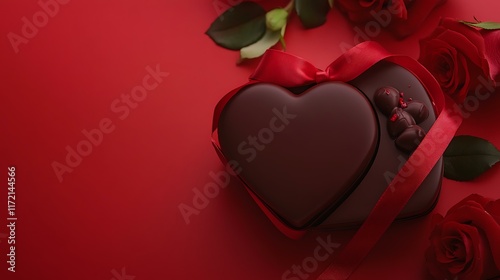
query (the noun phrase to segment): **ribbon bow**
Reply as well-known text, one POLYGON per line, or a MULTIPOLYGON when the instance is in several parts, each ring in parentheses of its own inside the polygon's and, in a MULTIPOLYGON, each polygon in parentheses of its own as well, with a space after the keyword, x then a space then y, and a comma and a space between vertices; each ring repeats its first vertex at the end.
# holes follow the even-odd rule
MULTIPOLYGON (((415 60, 406 56, 390 54, 376 42, 364 42, 354 47, 345 53, 332 63, 323 71, 301 58, 281 51, 269 50, 265 53, 260 63, 250 78, 250 82, 228 93, 220 100, 215 109, 212 132, 212 142, 221 160, 225 162, 226 160, 220 149, 216 132, 220 114, 229 100, 244 87, 254 83, 267 82, 290 88, 314 84, 329 81, 340 81, 347 82, 352 80, 380 61, 388 61, 401 66, 413 73, 421 82, 430 96, 436 108, 438 116, 436 121, 419 146, 413 153, 384 192, 367 218, 359 229, 327 269, 322 273, 318 279, 323 280, 344 280, 348 279, 386 231, 430 172, 440 158, 451 141, 462 120, 462 116, 453 111, 453 102, 449 97, 444 96, 438 83, 426 69, 415 60), (404 174, 401 170, 416 170, 410 174, 404 174), (432 147, 432 152, 427 151, 432 147)), ((278 229, 291 238, 298 238, 306 232, 292 229, 283 224, 247 186, 248 192, 259 206, 278 229)))

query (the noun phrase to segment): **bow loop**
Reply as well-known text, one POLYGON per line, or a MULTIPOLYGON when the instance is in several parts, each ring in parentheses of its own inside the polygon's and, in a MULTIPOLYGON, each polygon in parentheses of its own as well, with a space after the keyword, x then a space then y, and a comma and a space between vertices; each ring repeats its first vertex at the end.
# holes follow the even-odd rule
POLYGON ((320 83, 325 82, 331 80, 332 80, 329 75, 326 71, 320 70, 318 69, 316 73, 315 78, 316 83, 320 83))
POLYGON ((312 64, 301 58, 285 52, 272 49, 266 51, 260 62, 250 79, 259 82, 268 82, 289 88, 307 85, 329 81, 339 81, 348 82, 360 75, 378 62, 393 56, 376 42, 368 41, 355 46, 329 65, 324 71, 320 70, 312 64))
POLYGON ((255 71, 250 77, 251 82, 267 82, 290 88, 320 83, 327 81, 336 81, 349 82, 357 77, 379 62, 385 60, 404 67, 414 73, 423 83, 436 107, 439 114, 444 107, 444 97, 439 85, 429 72, 417 62, 408 57, 392 54, 386 51, 382 46, 375 42, 371 41, 367 41, 357 45, 346 52, 326 67, 324 71, 319 69, 307 61, 297 56, 281 51, 271 49, 266 51, 255 71))
POLYGON ((270 82, 285 87, 291 88, 316 83, 316 72, 319 70, 313 65, 307 61, 301 58, 285 52, 271 49, 266 51, 255 71, 249 79, 261 82, 270 82))

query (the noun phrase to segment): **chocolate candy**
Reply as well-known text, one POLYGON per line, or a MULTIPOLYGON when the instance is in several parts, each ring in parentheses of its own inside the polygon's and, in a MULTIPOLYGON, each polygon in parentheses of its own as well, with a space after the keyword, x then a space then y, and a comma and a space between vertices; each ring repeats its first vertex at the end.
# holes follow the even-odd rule
POLYGON ((423 137, 426 133, 419 127, 414 125, 421 123, 429 117, 429 111, 425 104, 419 101, 415 101, 410 97, 406 103, 404 96, 404 93, 399 91, 395 88, 387 86, 377 89, 374 95, 374 102, 379 110, 388 117, 387 125, 389 134, 393 138, 398 138, 396 145, 405 152, 412 152, 418 145, 423 137), (410 143, 407 141, 413 141, 410 143))
MULTIPOLYGON (((417 125, 427 132, 436 119, 434 108, 423 85, 412 73, 401 67, 392 65, 388 62, 381 62, 354 80, 352 84, 366 94, 377 110, 380 135, 377 154, 370 169, 358 186, 340 206, 335 208, 333 212, 317 227, 326 230, 352 227, 360 224, 370 213, 373 207, 394 177, 401 168, 402 164, 408 159, 410 148, 404 151, 395 144, 395 139, 390 137, 386 129, 389 114, 384 114, 375 103, 375 95, 380 88, 390 86, 404 92, 402 97, 407 105, 412 101, 419 101, 425 104, 429 111, 429 115, 427 119, 417 125)), ((440 159, 407 204, 399 214, 398 219, 406 219, 420 216, 428 212, 435 205, 439 192, 444 160, 440 159)), ((398 140, 403 144, 406 136, 398 140)), ((341 121, 349 121, 348 115, 341 121)), ((405 135, 411 134, 409 130, 405 135)), ((394 107, 400 107, 399 103, 394 107)), ((414 168, 419 169, 419 165, 414 168)))
POLYGON ((413 125, 417 124, 416 123, 413 117, 408 113, 402 109, 400 108, 394 108, 391 113, 387 123, 388 131, 391 137, 395 138, 400 134, 406 129, 413 125))
POLYGON ((406 103, 407 107, 403 109, 412 116, 417 124, 421 123, 422 122, 427 119, 429 115, 429 111, 425 104, 419 101, 410 101, 406 103))
POLYGON ((396 89, 392 87, 383 87, 378 89, 375 94, 374 97, 374 101, 377 107, 381 112, 387 116, 391 114, 392 110, 399 105, 400 96, 400 92, 396 89))
POLYGON ((426 135, 424 130, 420 127, 417 125, 413 125, 404 130, 397 138, 395 141, 396 146, 400 149, 406 152, 410 153, 414 151, 418 146, 426 135))

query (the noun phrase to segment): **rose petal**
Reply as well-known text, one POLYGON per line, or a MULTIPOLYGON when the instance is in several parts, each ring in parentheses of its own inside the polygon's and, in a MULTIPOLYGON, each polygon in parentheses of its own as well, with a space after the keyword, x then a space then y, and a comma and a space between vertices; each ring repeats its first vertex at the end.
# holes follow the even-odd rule
MULTIPOLYGON (((467 277, 463 279, 479 279, 483 272, 485 253, 487 249, 484 239, 476 227, 470 225, 454 222, 450 222, 443 225, 443 234, 449 236, 453 236, 453 242, 444 246, 451 252, 450 257, 452 261, 447 264, 448 271, 453 275, 462 275, 467 277)), ((445 238, 443 241, 447 241, 445 238)))
POLYGON ((486 52, 484 41, 479 31, 476 29, 460 22, 456 19, 450 18, 442 18, 439 25, 448 30, 452 30, 458 33, 463 35, 471 42, 475 45, 475 49, 477 49, 477 54, 480 55, 486 52))
POLYGON ((482 280, 490 279, 500 275, 500 225, 494 215, 500 214, 500 200, 493 201, 476 194, 474 194, 461 201, 451 208, 441 222, 436 225, 430 236, 431 245, 426 252, 427 266, 430 273, 437 279, 454 279, 456 275, 459 279, 482 280))
MULTIPOLYGON (((365 8, 369 8, 373 6, 376 2, 379 2, 380 4, 380 1, 374 0, 359 0, 359 2, 358 2, 361 7, 365 8)), ((351 1, 354 3, 355 3, 355 1, 351 1)))
POLYGON ((391 22, 389 26, 389 30, 399 38, 404 38, 416 32, 422 25, 433 10, 440 5, 446 2, 446 0, 421 0, 417 1, 412 1, 406 5, 407 13, 407 17, 405 18, 394 17, 391 22))
MULTIPOLYGON (((446 249, 451 250, 454 257, 456 259, 466 263, 470 261, 470 257, 474 252, 471 251, 471 245, 478 240, 470 240, 470 233, 476 230, 473 226, 468 225, 460 223, 454 221, 452 222, 448 222, 443 225, 443 236, 447 236, 449 238, 448 241, 452 241, 450 243, 445 245, 454 247, 446 249), (461 247, 465 250, 464 258, 460 259, 460 256, 456 253, 456 242, 461 243, 461 247)), ((445 239, 441 239, 444 241, 445 239)))
POLYGON ((445 267, 436 261, 435 256, 435 250, 436 249, 431 246, 427 249, 425 256, 426 256, 426 265, 429 272, 434 278, 435 279, 452 279, 453 277, 445 267))
POLYGON ((456 63, 457 69, 457 75, 455 80, 457 81, 457 90, 455 94, 454 99, 461 104, 464 102, 467 95, 471 88, 470 85, 470 77, 468 60, 461 54, 457 55, 457 60, 460 63, 456 63))
POLYGON ((335 3, 339 10, 347 14, 349 19, 353 22, 358 23, 364 23, 373 20, 373 17, 370 12, 372 11, 377 12, 381 10, 383 6, 388 0, 358 0, 360 1, 352 0, 337 0, 335 3))
POLYGON ((460 201, 448 210, 448 213, 454 212, 457 208, 459 208, 465 205, 476 208, 483 209, 484 209, 484 206, 491 202, 491 199, 489 199, 477 194, 471 194, 465 198, 460 201))
POLYGON ((482 273, 483 269, 481 260, 484 249, 483 241, 477 229, 472 226, 453 221, 439 225, 433 233, 431 241, 433 245, 426 251, 427 265, 429 270, 434 277, 439 277, 459 275, 466 275, 473 278, 463 278, 466 279, 480 279, 479 277, 482 273))
POLYGON ((460 223, 469 223, 484 231, 486 237, 487 237, 491 251, 492 251, 492 256, 495 262, 496 266, 500 268, 500 226, 497 222, 489 213, 484 210, 479 209, 470 207, 462 207, 453 212, 446 215, 445 220, 451 220, 456 221, 460 223))
POLYGON ((469 264, 465 273, 466 279, 480 279, 483 274, 484 269, 485 255, 488 249, 488 243, 481 236, 477 228, 473 227, 468 227, 462 232, 464 236, 464 240, 468 240, 471 244, 467 244, 467 264, 469 264))
MULTIPOLYGON (((460 22, 455 19, 449 18, 443 18, 440 24, 443 28, 454 31, 458 33, 463 35, 469 41, 474 45, 474 47, 477 51, 477 57, 482 58, 477 61, 473 60, 473 62, 481 68, 483 73, 488 77, 489 71, 489 65, 486 56, 487 51, 486 50, 485 41, 482 34, 475 28, 464 24, 460 22)), ((469 45, 467 48, 471 51, 467 56, 472 59, 476 55, 472 55, 472 49, 469 45)))
POLYGON ((460 64, 464 60, 459 60, 457 51, 445 41, 435 39, 421 40, 421 51, 419 60, 433 75, 437 79, 445 93, 451 96, 455 95, 461 88, 459 87, 461 83, 465 78, 460 76, 460 71, 464 66, 460 64))
POLYGON ((457 243, 461 243, 461 247, 465 247, 459 236, 442 236, 433 240, 433 246, 437 249, 435 253, 436 253, 436 260, 440 263, 444 264, 448 264, 452 262, 459 261, 462 263, 465 263, 465 258, 461 259, 458 258, 455 253, 456 249, 455 247, 457 243))
POLYGON ((436 214, 438 213, 434 214, 431 217, 430 226, 431 224, 432 228, 435 228, 437 224, 443 221, 444 217, 440 214, 436 214))
POLYGON ((492 79, 496 81, 500 81, 500 30, 488 31, 490 30, 482 30, 481 33, 483 37, 486 51, 486 55, 490 68, 490 75, 492 79))
POLYGON ((487 204, 486 203, 485 209, 496 221, 499 225, 500 223, 500 200, 495 200, 497 201, 492 201, 487 204))
POLYGON ((442 40, 448 43, 466 56, 468 60, 472 61, 475 64, 484 69, 485 68, 485 73, 489 73, 489 69, 485 57, 486 52, 484 46, 484 42, 479 32, 475 33, 475 37, 479 37, 479 39, 477 40, 472 39, 463 34, 453 30, 447 30, 437 36, 437 40, 438 39, 442 40))
MULTIPOLYGON (((426 66, 439 82, 444 92, 454 98, 457 102, 463 103, 468 93, 476 89, 480 82, 480 77, 484 77, 490 81, 490 75, 497 74, 500 69, 500 53, 497 49, 490 52, 491 61, 499 60, 494 65, 499 66, 491 71, 486 54, 485 40, 480 32, 476 29, 461 23, 454 19, 448 18, 442 19, 438 28, 428 38, 421 40, 421 63, 426 66), (444 67, 438 68, 439 65, 453 65, 453 67, 444 67), (436 54, 439 50, 441 57, 437 59, 436 54), (449 48, 449 53, 442 48, 449 48), (430 58, 424 59, 425 56, 430 56, 430 58), (438 45, 442 49, 437 49, 438 45), (454 63, 450 63, 450 58, 454 63), (453 72, 448 72, 449 68, 453 72)), ((495 39, 489 46, 495 46, 500 37, 495 39)))
POLYGON ((395 15, 399 18, 406 20, 407 18, 407 10, 406 5, 403 0, 392 0, 389 5, 391 6, 387 9, 393 11, 397 11, 399 12, 395 15))

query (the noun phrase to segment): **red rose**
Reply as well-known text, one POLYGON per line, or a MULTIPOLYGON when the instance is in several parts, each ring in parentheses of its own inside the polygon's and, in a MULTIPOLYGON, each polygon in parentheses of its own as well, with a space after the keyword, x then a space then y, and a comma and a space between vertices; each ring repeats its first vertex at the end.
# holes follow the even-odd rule
POLYGON ((437 224, 432 233, 430 239, 431 244, 426 253, 427 265, 429 271, 434 278, 441 280, 447 279, 468 280, 485 280, 500 276, 500 200, 493 201, 478 195, 474 194, 461 201, 449 210, 445 217, 437 224))
POLYGON ((489 63, 490 69, 490 74, 491 78, 495 81, 500 81, 500 30, 481 30, 481 34, 485 42, 486 52, 486 57, 489 63))
POLYGON ((469 92, 475 90, 477 86, 486 81, 490 84, 499 77, 500 53, 499 55, 500 34, 500 30, 490 31, 480 31, 477 29, 449 18, 443 18, 436 29, 431 35, 420 42, 420 56, 419 60, 435 77, 440 84, 444 92, 454 98, 457 102, 462 103, 469 92))
POLYGON ((377 13, 383 10, 391 11, 396 17, 405 18, 407 17, 406 5, 403 0, 394 0, 396 1, 388 0, 338 0, 335 2, 339 9, 345 12, 348 16, 350 20, 356 23, 361 23, 369 21, 374 20, 373 13, 377 13))
POLYGON ((375 28, 369 25, 377 24, 382 27, 386 27, 397 36, 403 38, 415 32, 424 21, 430 12, 438 6, 447 0, 336 0, 335 3, 340 10, 347 15, 350 20, 355 23, 362 24, 366 23, 366 29, 375 28))

